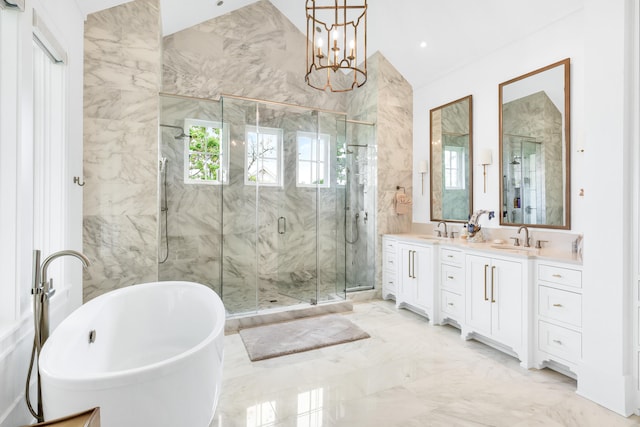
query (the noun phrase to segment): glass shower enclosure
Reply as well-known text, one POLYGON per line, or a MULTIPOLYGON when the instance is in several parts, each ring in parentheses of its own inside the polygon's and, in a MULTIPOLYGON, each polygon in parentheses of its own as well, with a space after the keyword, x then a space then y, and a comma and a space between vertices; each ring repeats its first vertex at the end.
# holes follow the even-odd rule
POLYGON ((216 101, 161 95, 158 228, 160 280, 190 280, 208 285, 221 295, 229 315, 238 315, 302 304, 312 304, 345 299, 347 290, 373 286, 374 266, 367 263, 375 244, 375 233, 369 230, 375 223, 372 196, 376 191, 365 191, 372 185, 370 169, 375 165, 375 145, 372 126, 349 122, 344 114, 271 102, 229 97, 216 101))

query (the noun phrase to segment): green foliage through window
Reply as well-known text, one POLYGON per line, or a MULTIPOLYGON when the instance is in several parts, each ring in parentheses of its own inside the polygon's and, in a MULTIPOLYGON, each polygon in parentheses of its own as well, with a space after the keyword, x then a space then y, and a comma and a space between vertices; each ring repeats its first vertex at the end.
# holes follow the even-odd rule
POLYGON ((222 129, 214 127, 202 126, 195 125, 189 127, 188 156, 189 163, 188 168, 188 180, 193 181, 206 181, 223 182, 221 161, 222 155, 222 148, 221 143, 222 129))

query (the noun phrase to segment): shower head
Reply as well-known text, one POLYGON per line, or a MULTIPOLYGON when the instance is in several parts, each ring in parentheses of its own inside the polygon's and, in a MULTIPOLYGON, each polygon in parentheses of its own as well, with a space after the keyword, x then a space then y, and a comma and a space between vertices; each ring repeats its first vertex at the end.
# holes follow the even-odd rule
POLYGON ((190 135, 185 134, 184 130, 182 127, 178 126, 164 124, 160 124, 160 127, 172 128, 173 129, 177 129, 181 132, 176 136, 174 138, 175 140, 179 140, 185 138, 190 138, 190 135))

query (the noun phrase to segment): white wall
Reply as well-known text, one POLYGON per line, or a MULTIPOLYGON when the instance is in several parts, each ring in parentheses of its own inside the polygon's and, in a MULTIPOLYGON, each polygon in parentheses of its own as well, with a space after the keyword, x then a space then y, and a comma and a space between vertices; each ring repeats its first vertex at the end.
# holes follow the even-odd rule
MULTIPOLYGON (((25 12, 10 12, 19 14, 19 88, 17 122, 18 120, 17 141, 12 141, 18 148, 16 163, 17 170, 12 183, 3 181, 2 185, 14 186, 18 189, 17 202, 1 208, 15 210, 16 216, 15 226, 17 238, 15 245, 16 258, 15 262, 17 291, 17 299, 22 295, 22 301, 16 301, 17 313, 0 323, 0 427, 13 427, 33 422, 24 402, 24 386, 33 337, 32 316, 27 294, 23 289, 30 287, 33 240, 33 186, 32 41, 32 10, 36 9, 39 15, 56 38, 64 47, 68 55, 68 75, 69 97, 67 103, 68 113, 68 151, 66 157, 69 166, 66 192, 69 198, 67 218, 70 232, 64 243, 65 248, 81 249, 81 189, 73 184, 72 176, 82 176, 83 27, 84 18, 75 0, 32 0, 27 3, 25 12)), ((54 326, 82 301, 81 270, 78 265, 60 260, 55 262, 65 263, 65 277, 57 282, 62 288, 64 283, 73 284, 64 292, 59 292, 52 300, 52 321, 54 326)))
POLYGON ((639 118, 630 116, 632 108, 631 60, 639 55, 630 51, 633 28, 633 9, 637 14, 638 0, 629 0, 610 2, 603 0, 586 0, 585 28, 589 29, 585 35, 585 129, 585 181, 586 201, 584 215, 589 224, 585 238, 583 312, 583 366, 577 392, 621 414, 629 414, 639 407, 633 398, 638 381, 633 379, 631 326, 632 288, 631 236, 632 168, 632 128, 639 118))
MULTIPOLYGON (((414 170, 418 169, 418 162, 429 158, 429 110, 471 94, 473 98, 473 146, 475 159, 479 159, 479 153, 485 148, 493 150, 493 164, 487 167, 487 193, 483 192, 482 165, 473 164, 474 195, 473 202, 474 210, 485 209, 496 211, 496 218, 489 222, 483 215, 481 225, 491 227, 498 227, 499 222, 498 215, 501 210, 499 192, 498 137, 498 84, 565 58, 571 58, 572 124, 572 192, 571 196, 572 214, 572 231, 581 232, 585 227, 584 202, 577 195, 577 189, 583 186, 584 159, 576 152, 576 148, 584 146, 584 134, 579 130, 584 128, 584 32, 583 28, 584 14, 580 11, 569 16, 524 39, 510 44, 483 58, 470 60, 469 64, 450 73, 446 76, 425 87, 414 89, 414 170)), ((426 174, 424 195, 414 193, 414 223, 426 223, 430 221, 429 204, 429 180, 426 174)), ((414 185, 420 186, 420 174, 414 174, 414 185)))
MULTIPOLYGON (((631 114, 631 60, 639 55, 630 51, 633 15, 638 13, 638 0, 609 1, 605 0, 586 0, 584 9, 550 25, 537 33, 502 48, 483 58, 470 60, 469 64, 430 85, 414 91, 414 171, 420 160, 428 159, 429 129, 429 109, 470 94, 474 97, 473 145, 476 154, 485 147, 493 150, 493 164, 488 167, 487 194, 482 189, 482 167, 474 164, 474 209, 500 210, 498 150, 498 84, 512 78, 567 57, 571 58, 571 180, 572 232, 585 234, 583 285, 583 361, 578 377, 578 393, 620 414, 627 415, 638 409, 636 398, 637 379, 633 378, 632 328, 631 301, 632 297, 630 219, 632 192, 631 138, 633 126, 639 119, 631 114), (585 190, 584 197, 577 196, 581 188, 585 190)), ((428 179, 425 179, 425 195, 414 194, 414 222, 429 223, 428 179)), ((484 216, 484 226, 499 227, 497 218, 488 223, 484 216)), ((414 180, 419 184, 419 175, 414 173, 414 180)))

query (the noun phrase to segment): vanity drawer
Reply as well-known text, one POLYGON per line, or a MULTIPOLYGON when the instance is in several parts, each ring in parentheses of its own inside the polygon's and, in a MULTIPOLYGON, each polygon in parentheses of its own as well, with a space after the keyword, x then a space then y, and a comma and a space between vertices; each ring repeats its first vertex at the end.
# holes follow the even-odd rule
POLYGON ((453 318, 457 320, 461 319, 464 312, 464 302, 462 296, 445 290, 441 290, 441 312, 449 314, 453 318))
POLYGON ((539 315, 578 327, 582 327, 582 318, 581 295, 576 293, 543 286, 538 286, 538 309, 539 315))
POLYGON ((578 363, 581 358, 581 333, 542 321, 539 321, 538 342, 539 350, 572 363, 578 363))
POLYGON ((451 290, 455 292, 462 293, 464 289, 465 279, 464 274, 464 270, 460 267, 445 264, 441 264, 441 287, 451 290))
POLYGON ((538 267, 538 279, 540 280, 558 284, 568 286, 580 288, 582 287, 582 272, 579 270, 575 270, 567 268, 553 266, 549 265, 541 264, 538 267))
POLYGON ((396 284, 396 278, 395 274, 392 274, 388 272, 384 272, 383 277, 383 286, 386 290, 391 292, 395 294, 396 284))
POLYGON ((397 247, 397 242, 396 240, 388 239, 383 239, 383 250, 389 252, 391 252, 395 254, 397 247))
POLYGON ((384 256, 383 263, 384 263, 383 267, 383 271, 387 271, 393 273, 395 276, 396 272, 396 254, 385 253, 384 256))
POLYGON ((446 263, 462 266, 464 262, 464 256, 463 252, 455 250, 443 248, 441 250, 441 262, 446 263))

